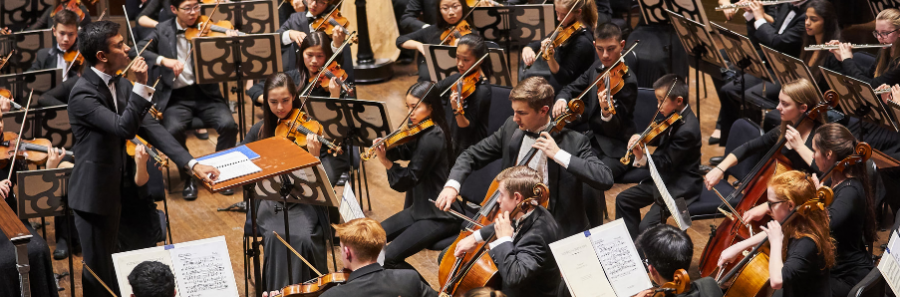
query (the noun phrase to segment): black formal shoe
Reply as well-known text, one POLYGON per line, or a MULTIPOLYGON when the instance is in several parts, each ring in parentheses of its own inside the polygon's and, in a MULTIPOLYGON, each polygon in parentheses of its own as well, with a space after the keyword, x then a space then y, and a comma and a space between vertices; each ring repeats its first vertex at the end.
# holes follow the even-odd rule
POLYGON ((711 135, 708 139, 708 143, 711 145, 719 144, 720 142, 720 138, 716 137, 713 137, 711 135))
POLYGON ((234 194, 235 192, 233 188, 231 188, 221 191, 221 194, 228 196, 230 196, 234 194))
POLYGON ((61 239, 57 242, 56 247, 53 253, 53 258, 56 260, 60 260, 64 259, 68 257, 69 251, 67 243, 65 239, 63 238, 59 238, 61 239))
POLYGON ((199 133, 195 131, 195 136, 199 139, 204 140, 208 140, 209 138, 209 133, 199 133))
POLYGON ((190 201, 196 200, 198 196, 198 190, 195 182, 192 178, 185 182, 185 185, 182 193, 185 200, 190 201))
POLYGON ((711 157, 709 162, 710 166, 716 166, 721 163, 724 159, 726 157, 722 156, 718 156, 716 157, 711 157))

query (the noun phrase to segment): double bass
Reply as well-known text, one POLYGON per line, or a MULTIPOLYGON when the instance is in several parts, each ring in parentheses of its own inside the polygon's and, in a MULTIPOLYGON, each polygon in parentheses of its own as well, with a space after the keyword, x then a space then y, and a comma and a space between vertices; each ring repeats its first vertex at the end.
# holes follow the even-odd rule
MULTIPOLYGON (((499 181, 494 179, 491 184, 476 216, 471 218, 451 212, 455 215, 462 218, 468 222, 466 230, 461 232, 458 237, 441 259, 438 276, 441 290, 440 294, 450 296, 462 296, 469 290, 480 287, 498 287, 499 279, 496 266, 486 251, 487 243, 492 240, 488 239, 477 246, 475 253, 468 254, 461 258, 457 258, 452 251, 460 241, 482 227, 491 224, 499 212, 499 205, 497 201, 499 197, 499 181)), ((561 131, 565 124, 575 120, 584 110, 584 103, 576 99, 568 102, 568 110, 554 118, 548 127, 542 132, 555 133, 561 131)), ((539 149, 531 148, 517 165, 525 167, 537 153, 539 149)), ((549 201, 549 190, 541 189, 539 194, 537 188, 535 194, 547 195, 547 197, 538 199, 539 205, 547 207, 549 201)))
MULTIPOLYGON (((752 208, 767 201, 767 186, 771 178, 780 173, 791 170, 791 162, 780 152, 787 141, 782 137, 752 169, 741 182, 740 186, 730 193, 726 200, 731 204, 740 195, 744 195, 734 208, 735 212, 730 215, 739 217, 752 208)), ((718 269, 717 262, 722 251, 735 243, 752 237, 753 228, 759 226, 745 225, 736 220, 725 219, 719 226, 712 229, 709 240, 701 256, 699 269, 701 276, 710 276, 718 269)), ((825 101, 808 111, 804 117, 792 125, 796 127, 804 124, 808 121, 812 121, 830 108, 836 107, 840 97, 835 91, 827 91, 824 95, 825 101)), ((732 266, 727 266, 720 269, 727 270, 732 266)))

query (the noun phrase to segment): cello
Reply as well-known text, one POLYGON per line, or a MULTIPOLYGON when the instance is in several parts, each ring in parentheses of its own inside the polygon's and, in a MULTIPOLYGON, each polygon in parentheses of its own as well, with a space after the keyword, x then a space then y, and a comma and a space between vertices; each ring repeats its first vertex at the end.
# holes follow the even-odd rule
MULTIPOLYGON (((491 240, 486 240, 475 249, 479 252, 466 255, 462 258, 458 258, 451 252, 445 253, 440 263, 438 276, 442 295, 455 296, 461 296, 471 289, 484 286, 496 287, 499 281, 496 266, 484 249, 491 240)), ((494 178, 481 204, 481 208, 474 218, 468 218, 458 214, 453 214, 466 220, 468 224, 448 250, 453 251, 459 242, 481 227, 491 224, 499 212, 499 205, 497 201, 499 197, 499 181, 494 178)), ((584 110, 584 103, 580 100, 575 99, 568 102, 568 110, 554 118, 545 130, 540 132, 555 133, 561 131, 565 124, 575 120, 584 110)), ((531 148, 517 165, 526 166, 537 153, 539 149, 531 148)), ((549 195, 546 200, 540 201, 542 206, 547 206, 549 202, 549 195)))
MULTIPOLYGON (((730 202, 737 201, 739 195, 743 194, 743 196, 734 208, 733 216, 741 216, 745 212, 766 201, 767 186, 770 179, 779 173, 791 170, 791 162, 780 152, 787 141, 782 137, 752 169, 748 175, 742 180, 740 186, 730 193, 725 200, 730 202)), ((701 256, 699 269, 701 276, 709 276, 718 269, 717 262, 722 251, 735 243, 752 237, 753 226, 746 226, 735 220, 724 220, 719 226, 712 229, 709 240, 701 256)), ((824 95, 825 101, 810 109, 804 117, 792 126, 798 127, 826 112, 828 108, 837 106, 839 95, 833 91, 827 91, 824 95)), ((722 267, 721 269, 729 269, 732 267, 722 267)))

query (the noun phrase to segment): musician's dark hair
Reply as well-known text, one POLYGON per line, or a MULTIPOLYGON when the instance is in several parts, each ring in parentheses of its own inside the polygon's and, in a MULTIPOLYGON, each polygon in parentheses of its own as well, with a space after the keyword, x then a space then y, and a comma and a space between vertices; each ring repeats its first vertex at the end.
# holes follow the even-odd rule
POLYGON ((594 40, 604 40, 614 38, 616 42, 620 42, 623 40, 622 31, 620 27, 613 23, 605 23, 597 26, 597 28, 594 32, 594 40))
MULTIPOLYGON (((830 123, 823 125, 816 129, 813 140, 813 145, 821 150, 823 155, 828 151, 832 152, 838 162, 848 156, 855 154, 855 148, 858 142, 849 129, 842 125, 837 123, 830 123)), ((848 166, 843 172, 846 177, 856 179, 863 185, 864 193, 864 227, 863 234, 867 244, 870 244, 878 240, 876 219, 874 207, 874 193, 868 172, 866 162, 862 162, 857 164, 848 166)), ((834 164, 818 164, 819 168, 826 170, 834 164)))
POLYGON ((658 90, 662 89, 668 92, 670 88, 672 89, 669 95, 669 99, 675 100, 679 97, 683 98, 683 103, 685 106, 688 102, 689 92, 689 87, 685 79, 675 74, 666 74, 655 81, 652 86, 654 90, 658 90), (672 87, 674 81, 675 85, 672 87))
MULTIPOLYGON (((826 0, 814 0, 806 3, 806 8, 812 8, 824 22, 823 42, 834 40, 840 40, 841 31, 836 11, 831 2, 826 0)), ((818 66, 823 65, 827 57, 826 53, 821 53, 817 56, 815 61, 810 61, 814 56, 815 51, 803 51, 800 56, 801 60, 807 63, 807 65, 812 65, 809 69, 816 74, 817 78, 821 76, 818 66)), ((810 45, 816 43, 815 37, 803 34, 803 46, 804 48, 810 45)))
POLYGON ((98 21, 96 22, 92 22, 84 26, 78 33, 77 41, 78 47, 86 61, 91 64, 96 64, 97 62, 96 54, 98 51, 109 52, 110 46, 109 39, 119 34, 120 25, 117 23, 109 21, 98 21))
MULTIPOLYGON (((300 45, 298 54, 296 58, 297 68, 300 73, 301 81, 306 82, 311 75, 310 71, 306 66, 304 60, 304 52, 311 47, 320 46, 324 54, 326 59, 330 58, 334 53, 331 47, 332 40, 325 32, 317 31, 309 34, 303 40, 300 45)), ((334 60, 340 63, 343 61, 338 61, 339 57, 334 60)))
POLYGON ((421 104, 425 104, 432 109, 431 116, 432 122, 441 129, 444 136, 446 154, 449 164, 453 164, 455 160, 454 151, 455 142, 454 142, 448 127, 448 120, 445 113, 443 101, 440 97, 440 91, 433 82, 427 81, 420 81, 411 86, 408 90, 406 94, 422 100, 421 104))
POLYGON ((278 123, 278 118, 271 109, 268 102, 269 96, 269 92, 274 89, 283 87, 287 88, 289 93, 292 98, 292 108, 300 108, 301 101, 297 97, 297 88, 293 80, 285 73, 274 73, 266 78, 264 85, 263 102, 263 125, 258 133, 260 133, 259 137, 260 139, 274 136, 274 133, 278 123))
POLYGON ((63 9, 57 13, 53 18, 54 23, 54 27, 61 24, 67 26, 73 26, 71 25, 78 26, 79 19, 76 13, 67 9, 63 9))
MULTIPOLYGON (((457 44, 457 48, 463 45, 468 46, 476 61, 489 52, 489 49, 486 44, 484 38, 479 35, 475 32, 473 32, 458 39, 457 44)), ((484 59, 479 67, 486 77, 490 77, 492 74, 492 66, 490 57, 484 59)))
MULTIPOLYGON (((180 5, 189 0, 169 0, 170 5, 178 9, 180 5)), ((200 0, 196 0, 198 1, 198 3, 199 5, 201 1, 200 0)))
MULTIPOLYGON (((455 24, 450 24, 444 19, 443 14, 441 10, 441 0, 435 2, 435 9, 439 14, 436 21, 437 28, 443 31, 455 24)), ((461 17, 468 15, 468 14, 471 9, 465 0, 456 0, 462 7, 461 17)), ((466 20, 471 26, 472 22, 471 21, 472 17, 470 16, 466 19, 460 19, 460 22, 466 20)))
POLYGON ((175 295, 175 289, 174 276, 169 267, 169 266, 156 261, 144 261, 136 266, 127 277, 129 283, 132 288, 133 293, 135 297, 171 297, 175 295))
POLYGON ((495 290, 494 288, 486 287, 479 287, 466 292, 465 297, 504 297, 508 296, 503 293, 503 292, 499 290, 495 290))
POLYGON ((520 81, 511 91, 509 97, 510 101, 523 101, 528 103, 528 106, 536 111, 540 111, 544 106, 551 107, 553 103, 555 93, 553 88, 546 79, 540 76, 532 76, 520 81))
POLYGON ((689 270, 693 254, 693 243, 688 235, 683 231, 673 226, 666 224, 657 224, 641 233, 635 241, 636 247, 639 252, 649 265, 653 266, 660 276, 666 280, 671 281, 676 271, 679 269, 689 270))

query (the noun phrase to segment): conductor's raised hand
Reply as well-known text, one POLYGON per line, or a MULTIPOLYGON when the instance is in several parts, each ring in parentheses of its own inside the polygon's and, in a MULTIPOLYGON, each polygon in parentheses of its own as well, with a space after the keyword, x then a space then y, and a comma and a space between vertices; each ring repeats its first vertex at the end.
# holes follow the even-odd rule
POLYGON ((135 83, 146 84, 148 79, 148 66, 144 58, 138 55, 134 60, 130 70, 131 70, 135 77, 135 83))
POLYGON ((204 182, 211 183, 217 180, 220 175, 219 170, 214 167, 208 165, 200 164, 196 164, 192 169, 193 173, 199 178, 203 180, 204 182))

